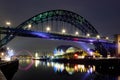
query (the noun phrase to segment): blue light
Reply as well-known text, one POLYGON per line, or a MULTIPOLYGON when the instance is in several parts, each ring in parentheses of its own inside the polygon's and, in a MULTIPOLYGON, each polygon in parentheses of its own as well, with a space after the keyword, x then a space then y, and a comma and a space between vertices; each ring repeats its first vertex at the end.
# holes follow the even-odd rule
POLYGON ((90 73, 94 72, 93 71, 91 67, 87 72, 90 73))
POLYGON ((10 57, 14 55, 14 51, 12 50, 8 50, 8 54, 10 57))
POLYGON ((44 34, 46 33, 38 32, 31 32, 31 34, 39 37, 45 38, 49 38, 48 35, 44 34))
POLYGON ((58 71, 57 67, 54 66, 53 68, 55 73, 56 72, 58 71))
POLYGON ((58 52, 56 48, 55 48, 53 52, 54 54, 58 54, 56 53, 58 52))
POLYGON ((65 52, 61 49, 60 52, 62 54, 65 52))
POLYGON ((91 39, 91 40, 88 41, 93 42, 95 41, 91 39))

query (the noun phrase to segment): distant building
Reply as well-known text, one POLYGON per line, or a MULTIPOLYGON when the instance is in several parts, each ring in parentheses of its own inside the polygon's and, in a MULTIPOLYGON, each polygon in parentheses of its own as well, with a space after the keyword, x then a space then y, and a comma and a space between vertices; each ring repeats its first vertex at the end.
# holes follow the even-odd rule
POLYGON ((62 46, 57 46, 59 47, 55 48, 54 53, 55 56, 57 54, 60 55, 67 53, 71 53, 76 52, 79 48, 80 50, 80 48, 70 45, 60 45, 62 46))
POLYGON ((100 53, 99 53, 96 51, 94 51, 90 50, 90 53, 80 48, 76 47, 72 45, 60 45, 62 46, 57 46, 59 47, 55 48, 54 52, 54 56, 58 58, 70 58, 68 59, 72 58, 76 58, 75 59, 87 57, 91 56, 92 58, 92 56, 95 57, 100 57, 101 56, 100 53))
POLYGON ((59 47, 55 48, 54 52, 54 56, 56 56, 58 58, 78 58, 79 57, 88 55, 87 52, 84 51, 80 48, 76 47, 72 45, 60 45, 62 46, 57 46, 59 47))

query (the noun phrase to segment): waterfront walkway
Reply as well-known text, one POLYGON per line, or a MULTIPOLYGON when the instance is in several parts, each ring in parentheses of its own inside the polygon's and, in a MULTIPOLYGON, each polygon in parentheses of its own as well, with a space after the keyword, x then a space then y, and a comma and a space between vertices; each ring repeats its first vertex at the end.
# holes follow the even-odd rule
POLYGON ((0 69, 0 80, 7 80, 4 75, 1 71, 0 69))

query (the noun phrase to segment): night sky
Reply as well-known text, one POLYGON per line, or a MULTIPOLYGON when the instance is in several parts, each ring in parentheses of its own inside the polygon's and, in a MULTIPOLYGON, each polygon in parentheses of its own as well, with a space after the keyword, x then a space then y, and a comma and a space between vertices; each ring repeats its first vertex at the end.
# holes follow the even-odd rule
MULTIPOLYGON (((120 0, 0 0, 0 25, 4 26, 6 21, 10 21, 12 24, 11 26, 15 27, 16 26, 23 22, 29 18, 35 15, 44 11, 46 11, 56 9, 64 9, 72 11, 76 13, 77 13, 82 16, 91 23, 100 34, 104 36, 108 36, 112 37, 115 33, 116 34, 120 33, 120 0)), ((57 44, 57 41, 52 41, 36 39, 24 38, 18 38, 20 37, 16 38, 9 43, 8 46, 10 46, 16 49, 21 48, 22 50, 22 48, 26 49, 30 46, 32 46, 34 48, 32 44, 29 43, 31 42, 35 44, 37 45, 38 42, 43 48, 43 46, 47 44, 42 44, 45 43, 49 44, 51 45, 44 47, 48 49, 49 48, 53 45, 57 44), (27 48, 22 46, 26 46, 25 45, 27 46, 27 48), (30 44, 29 46, 26 45, 30 44), (28 42, 29 40, 30 42, 28 42)), ((62 40, 59 44, 63 43, 62 40)), ((37 46, 37 47, 41 47, 41 46, 37 46)), ((67 43, 66 41, 65 43, 67 43)))

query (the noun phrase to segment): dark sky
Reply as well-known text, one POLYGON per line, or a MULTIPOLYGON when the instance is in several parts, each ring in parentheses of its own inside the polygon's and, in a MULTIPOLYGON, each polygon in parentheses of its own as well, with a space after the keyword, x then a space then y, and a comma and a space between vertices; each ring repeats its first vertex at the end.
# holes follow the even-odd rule
MULTIPOLYGON (((101 35, 106 36, 113 36, 115 34, 120 33, 120 0, 0 0, 0 25, 5 25, 5 21, 11 21, 12 25, 12 26, 16 26, 23 22, 29 18, 35 15, 44 11, 46 11, 56 9, 64 9, 72 11, 79 14, 89 21, 97 30, 101 35)), ((15 44, 16 40, 18 40, 19 39, 13 40, 15 41, 10 42, 10 45, 15 44)), ((16 41, 18 42, 20 41, 16 41)), ((26 38, 25 39, 26 41, 26 38)))

